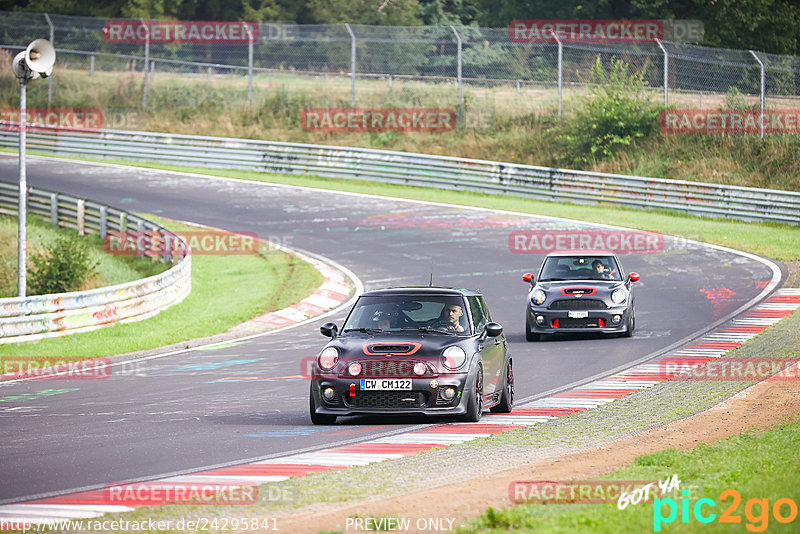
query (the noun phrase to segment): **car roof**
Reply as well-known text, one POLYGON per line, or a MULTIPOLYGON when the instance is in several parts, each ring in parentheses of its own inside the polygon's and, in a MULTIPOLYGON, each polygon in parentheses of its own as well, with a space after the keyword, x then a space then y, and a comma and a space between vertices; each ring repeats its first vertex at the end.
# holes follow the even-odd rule
POLYGON ((578 250, 568 250, 554 251, 547 254, 548 257, 553 256, 615 256, 615 253, 605 250, 587 250, 582 249, 578 250))
POLYGON ((364 292, 361 296, 386 296, 409 295, 442 296, 481 296, 480 292, 472 289, 445 287, 438 287, 422 286, 420 287, 399 287, 380 289, 364 292))

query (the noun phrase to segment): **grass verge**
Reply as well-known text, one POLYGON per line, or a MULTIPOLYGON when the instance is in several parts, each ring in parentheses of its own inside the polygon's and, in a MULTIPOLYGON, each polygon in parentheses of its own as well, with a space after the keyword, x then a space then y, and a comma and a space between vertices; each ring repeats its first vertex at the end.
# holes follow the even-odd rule
MULTIPOLYGON (((677 473, 681 481, 681 487, 689 486, 688 505, 684 503, 679 491, 667 493, 663 500, 674 499, 677 514, 669 523, 670 504, 657 502, 631 505, 620 511, 615 504, 566 504, 560 505, 524 504, 503 510, 489 509, 485 513, 457 531, 462 534, 520 532, 571 533, 582 529, 601 534, 620 532, 620 525, 624 523, 626 532, 695 532, 700 533, 741 531, 797 532, 797 519, 785 525, 776 520, 773 508, 779 499, 792 499, 797 516, 797 477, 795 452, 800 446, 800 422, 795 421, 771 430, 744 433, 713 444, 702 444, 691 450, 683 452, 672 449, 638 457, 635 461, 603 478, 610 480, 663 480, 677 473), (715 505, 707 502, 699 509, 704 517, 715 516, 709 523, 700 522, 694 512, 697 501, 702 498, 711 499, 715 505), (721 524, 721 513, 727 509, 738 524, 721 524), (723 494, 727 490, 734 490, 741 498, 740 503, 733 494, 723 494), (683 517, 683 508, 688 511, 683 517)), ((778 511, 783 519, 791 516, 791 505, 783 501, 778 511)))
MULTIPOLYGON (((192 291, 183 301, 144 321, 112 326, 73 336, 2 346, 5 356, 58 356, 60 360, 77 360, 149 349, 224 332, 233 326, 261 314, 286 307, 312 293, 323 281, 323 277, 313 266, 294 256, 270 248, 262 244, 259 254, 237 255, 195 255, 192 259, 192 291)), ((147 219, 158 222, 174 231, 196 231, 197 227, 192 227, 144 214, 147 219)))

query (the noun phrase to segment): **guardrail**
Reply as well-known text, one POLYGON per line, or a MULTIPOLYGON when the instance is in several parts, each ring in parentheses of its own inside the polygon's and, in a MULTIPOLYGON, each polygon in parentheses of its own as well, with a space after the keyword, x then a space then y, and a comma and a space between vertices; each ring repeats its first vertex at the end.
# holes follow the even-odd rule
MULTIPOLYGON (((61 193, 28 187, 28 212, 47 217, 54 226, 75 228, 82 235, 86 233, 98 233, 102 239, 111 233, 121 248, 129 247, 135 250, 147 251, 147 243, 141 243, 143 232, 157 232, 174 240, 173 254, 162 255, 162 259, 174 264, 171 268, 157 275, 126 283, 85 291, 0 299, 0 344, 35 340, 97 329, 108 325, 145 319, 182 300, 191 290, 191 252, 185 241, 162 226, 125 211, 88 200, 61 193)), ((0 182, 0 213, 17 215, 18 185, 0 182)))
MULTIPOLYGON (((489 193, 502 193, 532 197, 540 200, 679 210, 689 214, 754 221, 769 221, 800 224, 800 193, 785 191, 580 171, 452 157, 358 148, 114 130, 87 132, 48 130, 37 127, 37 131, 28 132, 28 149, 63 155, 144 160, 181 165, 290 174, 308 174, 328 177, 351 178, 489 193)), ((10 131, 0 131, 0 146, 13 147, 18 145, 18 134, 10 131)), ((13 125, 0 123, 0 130, 9 130, 13 125)))

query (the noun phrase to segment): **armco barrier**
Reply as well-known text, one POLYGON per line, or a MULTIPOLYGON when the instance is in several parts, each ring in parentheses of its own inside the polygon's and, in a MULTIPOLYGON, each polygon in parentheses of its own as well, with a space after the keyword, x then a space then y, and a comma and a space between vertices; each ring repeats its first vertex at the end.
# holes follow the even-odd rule
MULTIPOLYGON (((800 224, 800 193, 756 188, 589 172, 440 156, 368 149, 226 138, 111 130, 92 132, 43 131, 28 132, 28 146, 31 150, 63 155, 132 159, 201 167, 251 170, 263 172, 318 175, 327 177, 354 178, 432 187, 527 196, 541 200, 613 205, 630 207, 671 209, 697 215, 731 218, 750 221, 771 221, 800 224)), ((18 134, 8 130, 12 125, 0 123, 0 146, 13 147, 18 146, 18 134)))
MULTIPOLYGON (((0 344, 34 340, 96 329, 108 325, 145 319, 182 300, 191 291, 191 258, 188 247, 182 239, 163 227, 122 210, 91 201, 60 193, 28 187, 28 211, 49 218, 53 225, 76 228, 80 233, 97 233, 104 238, 108 232, 130 232, 157 231, 176 240, 177 256, 166 255, 162 259, 175 264, 163 273, 143 279, 108 287, 58 294, 5 298, 0 299, 0 344)), ((17 214, 18 190, 17 185, 0 182, 0 213, 17 214)))

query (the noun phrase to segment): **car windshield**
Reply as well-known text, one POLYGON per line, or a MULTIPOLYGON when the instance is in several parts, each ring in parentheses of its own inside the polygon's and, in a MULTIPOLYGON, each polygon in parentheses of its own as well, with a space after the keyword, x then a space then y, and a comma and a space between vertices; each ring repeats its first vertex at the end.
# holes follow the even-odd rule
POLYGON ((540 273, 538 281, 581 280, 606 280, 621 281, 621 276, 619 267, 614 256, 551 256, 546 258, 540 273))
POLYGON ((388 296, 361 296, 345 322, 344 331, 387 332, 416 331, 440 333, 444 335, 469 335, 471 331, 462 296, 413 295, 392 295, 388 296))

